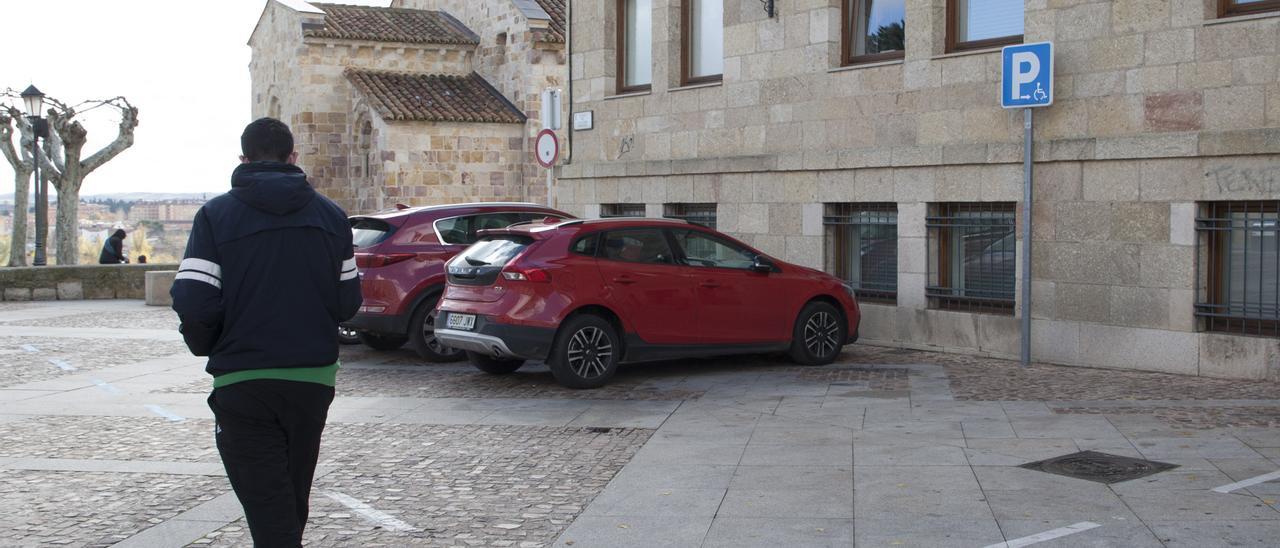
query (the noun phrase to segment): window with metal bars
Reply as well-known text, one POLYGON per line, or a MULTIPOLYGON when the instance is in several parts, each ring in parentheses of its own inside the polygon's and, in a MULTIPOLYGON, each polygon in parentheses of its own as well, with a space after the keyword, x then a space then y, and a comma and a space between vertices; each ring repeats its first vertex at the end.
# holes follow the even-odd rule
POLYGON ((1196 315, 1203 330, 1280 337, 1280 200, 1201 203, 1196 221, 1196 265, 1198 281, 1196 291, 1196 315))
POLYGON ((605 218, 630 217, 644 217, 646 213, 646 208, 645 204, 626 203, 615 203, 611 204, 601 204, 600 217, 605 218))
POLYGON ((824 206, 825 247, 824 260, 825 271, 849 283, 861 300, 896 303, 897 277, 897 205, 893 203, 829 203, 824 206))
POLYGON ((928 284, 926 291, 932 306, 937 308, 1012 315, 1015 303, 1016 267, 1015 204, 1011 202, 994 203, 939 203, 930 205, 931 214, 926 219, 929 247, 928 284))
POLYGON ((674 219, 679 219, 694 223, 714 229, 716 228, 716 203, 669 203, 664 205, 664 217, 674 219))

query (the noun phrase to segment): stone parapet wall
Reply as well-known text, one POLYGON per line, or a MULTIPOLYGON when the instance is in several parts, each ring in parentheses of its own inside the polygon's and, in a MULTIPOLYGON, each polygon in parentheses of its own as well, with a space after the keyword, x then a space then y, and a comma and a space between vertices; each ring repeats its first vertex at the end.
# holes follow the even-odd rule
POLYGON ((125 265, 89 265, 0 268, 0 300, 7 301, 102 299, 145 299, 145 276, 148 271, 177 270, 177 264, 129 264, 125 265))

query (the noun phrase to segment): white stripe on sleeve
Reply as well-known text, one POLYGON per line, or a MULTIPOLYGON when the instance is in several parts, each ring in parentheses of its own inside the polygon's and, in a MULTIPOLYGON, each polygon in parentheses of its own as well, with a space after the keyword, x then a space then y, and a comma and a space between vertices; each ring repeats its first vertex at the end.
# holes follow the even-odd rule
POLYGON ((184 279, 203 282, 213 286, 216 288, 221 289, 221 283, 219 279, 215 277, 199 272, 187 270, 189 271, 180 271, 175 277, 175 281, 184 279))
POLYGON ((340 268, 340 272, 344 273, 356 269, 357 265, 354 257, 344 260, 340 268))
POLYGON ((221 278, 221 268, 219 264, 207 260, 196 258, 187 258, 182 260, 179 267, 179 271, 193 271, 203 273, 216 278, 221 278))
POLYGON ((341 273, 339 280, 342 281, 346 281, 354 279, 358 277, 358 272, 355 268, 351 270, 346 272, 341 273))

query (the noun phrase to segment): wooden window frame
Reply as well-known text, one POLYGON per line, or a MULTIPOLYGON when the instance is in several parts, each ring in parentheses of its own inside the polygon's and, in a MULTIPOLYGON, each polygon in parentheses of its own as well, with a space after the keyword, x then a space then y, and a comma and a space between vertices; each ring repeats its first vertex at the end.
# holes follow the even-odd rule
POLYGON ((1237 0, 1217 0, 1217 18, 1223 18, 1256 14, 1276 11, 1280 11, 1280 0, 1267 0, 1245 4, 1238 3, 1237 0))
POLYGON ((637 93, 651 91, 653 82, 644 85, 626 86, 626 39, 628 32, 626 4, 628 0, 616 0, 616 11, 616 94, 620 95, 630 93, 637 93))
POLYGON ((906 50, 864 55, 854 55, 853 50, 855 28, 853 22, 853 17, 859 2, 869 0, 842 0, 841 7, 841 15, 842 19, 841 28, 841 66, 848 66, 904 59, 906 50))
POLYGON ((692 40, 692 13, 695 0, 681 0, 681 85, 686 86, 719 82, 723 81, 723 73, 696 77, 691 75, 693 61, 692 40))
MULTIPOLYGON (((1232 252, 1231 239, 1238 232, 1249 232, 1251 227, 1238 228, 1231 217, 1232 213, 1257 214, 1280 214, 1280 200, 1245 200, 1204 202, 1199 204, 1196 222, 1196 266, 1197 276, 1196 313, 1199 331, 1267 337, 1280 337, 1280 320, 1269 318, 1251 318, 1232 314, 1229 291, 1232 272, 1229 266, 1232 252)), ((1243 268, 1247 271, 1242 275, 1248 279, 1249 261, 1246 257, 1243 268)), ((1246 243, 1245 253, 1248 258, 1250 251, 1246 243)), ((1272 227, 1273 237, 1280 237, 1272 227)), ((1246 297, 1244 307, 1250 306, 1246 297)))
MULTIPOLYGON (((989 213, 1012 213, 1015 221, 1010 226, 1014 235, 1015 265, 1022 258, 1017 255, 1017 206, 1015 202, 941 202, 930 204, 930 213, 926 219, 930 258, 929 275, 937 278, 937 288, 956 289, 952 276, 953 262, 957 259, 964 262, 963 250, 959 250, 960 256, 956 257, 952 242, 957 225, 946 221, 940 222, 934 219, 952 219, 960 213, 974 209, 989 213), (935 244, 937 256, 932 256, 935 244)), ((930 309, 936 309, 1009 316, 1014 315, 1018 298, 1017 291, 1010 299, 937 294, 931 283, 926 289, 930 309)), ((1015 266, 1014 281, 1016 287, 1017 279, 1015 266)))
MULTIPOLYGON (((959 0, 947 0, 946 9, 946 38, 945 53, 951 53, 987 49, 1023 43, 1024 39, 1024 34, 1015 35, 963 42, 957 41, 958 36, 959 0)), ((1025 7, 1024 9, 1024 25, 1025 23, 1025 7)))

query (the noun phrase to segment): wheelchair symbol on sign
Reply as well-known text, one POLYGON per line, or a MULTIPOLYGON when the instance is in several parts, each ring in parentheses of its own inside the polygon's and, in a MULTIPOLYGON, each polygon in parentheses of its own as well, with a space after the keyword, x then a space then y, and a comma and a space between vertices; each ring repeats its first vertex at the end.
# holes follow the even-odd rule
POLYGON ((1044 91, 1040 82, 1036 82, 1036 88, 1034 92, 1030 95, 1023 95, 1019 98, 1023 100, 1028 100, 1033 99, 1037 101, 1043 101, 1047 96, 1046 92, 1044 91))

